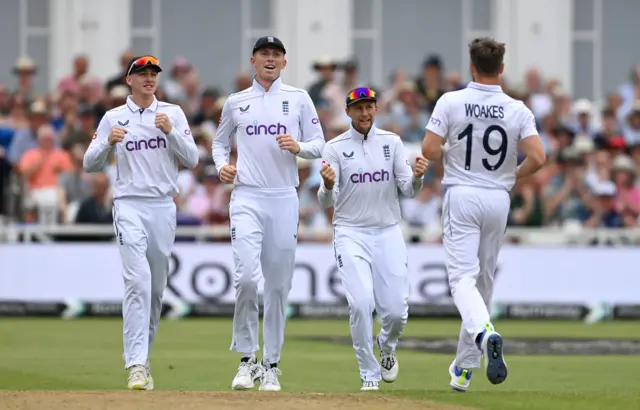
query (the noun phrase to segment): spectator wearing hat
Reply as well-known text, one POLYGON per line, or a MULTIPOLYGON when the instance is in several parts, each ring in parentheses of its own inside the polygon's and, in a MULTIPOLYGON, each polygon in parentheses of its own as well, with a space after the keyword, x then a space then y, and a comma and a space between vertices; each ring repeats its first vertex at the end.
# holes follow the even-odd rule
POLYGON ((593 123, 592 118, 593 106, 591 102, 587 99, 579 99, 574 103, 573 108, 575 113, 576 119, 573 127, 576 134, 585 134, 593 138, 596 133, 596 129, 593 123))
POLYGON ((422 141, 429 118, 426 112, 420 108, 415 82, 411 81, 407 81, 399 87, 398 92, 397 100, 391 105, 388 119, 389 121, 388 126, 392 129, 398 131, 397 133, 405 143, 418 143, 422 141))
POLYGON ((97 117, 96 112, 94 108, 85 104, 78 106, 77 119, 66 124, 60 135, 63 149, 68 150, 74 145, 81 144, 86 150, 91 142, 96 131, 97 117))
POLYGON ((182 82, 187 73, 192 70, 192 66, 186 58, 178 56, 172 62, 168 78, 163 80, 163 88, 166 93, 167 99, 176 103, 180 103, 186 99, 185 92, 183 88, 182 82))
POLYGON ((427 112, 431 113, 433 110, 437 101, 444 93, 444 86, 442 82, 442 62, 440 57, 436 55, 429 55, 423 63, 423 71, 421 77, 416 80, 416 89, 427 112))
MULTIPOLYGON (((12 165, 17 165, 25 152, 38 146, 36 133, 41 126, 50 123, 49 110, 44 102, 40 100, 36 100, 29 106, 28 121, 28 126, 16 130, 9 149, 8 158, 12 165)), ((59 146, 59 140, 56 134, 55 139, 55 144, 59 146)))
POLYGON ((588 208, 585 206, 590 202, 589 189, 586 183, 586 165, 576 149, 570 146, 561 150, 557 158, 557 171, 546 185, 543 192, 544 214, 545 223, 560 225, 566 220, 583 221, 588 217, 588 208))
POLYGON ((112 88, 109 93, 107 104, 106 108, 109 110, 126 104, 126 100, 128 95, 130 94, 130 90, 128 86, 122 85, 117 85, 112 88))
POLYGON ((619 212, 616 205, 617 191, 616 185, 610 181, 603 181, 593 188, 593 193, 594 199, 590 203, 590 211, 589 216, 584 223, 584 227, 599 228, 597 227, 610 228, 621 228, 627 226, 631 226, 635 225, 635 221, 630 217, 625 218, 621 212, 619 212))
POLYGON ((29 57, 20 57, 16 62, 13 69, 13 73, 18 79, 18 85, 15 94, 20 96, 27 101, 31 101, 33 94, 33 81, 37 72, 37 68, 34 61, 29 57))
POLYGON ((324 99, 323 92, 328 85, 335 81, 335 73, 339 65, 329 56, 325 55, 316 59, 313 64, 313 69, 320 77, 309 87, 308 92, 314 104, 317 104, 324 99))
POLYGON ((616 210, 626 218, 630 218, 635 221, 640 215, 640 189, 636 184, 637 170, 633 161, 628 155, 619 155, 614 158, 611 169, 611 179, 616 186, 617 193, 616 198, 616 210))

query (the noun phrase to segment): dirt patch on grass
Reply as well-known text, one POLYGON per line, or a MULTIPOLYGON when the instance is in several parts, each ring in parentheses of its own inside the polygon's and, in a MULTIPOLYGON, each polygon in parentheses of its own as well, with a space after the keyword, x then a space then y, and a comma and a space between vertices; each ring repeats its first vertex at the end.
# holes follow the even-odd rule
POLYGON ((385 409, 397 406, 405 410, 463 410, 464 408, 451 405, 373 393, 347 393, 343 394, 297 393, 235 392, 159 391, 148 392, 142 391, 0 391, 0 408, 4 410, 175 410, 247 409, 256 408, 263 410, 325 410, 330 409, 349 410, 364 409, 368 410, 385 409))

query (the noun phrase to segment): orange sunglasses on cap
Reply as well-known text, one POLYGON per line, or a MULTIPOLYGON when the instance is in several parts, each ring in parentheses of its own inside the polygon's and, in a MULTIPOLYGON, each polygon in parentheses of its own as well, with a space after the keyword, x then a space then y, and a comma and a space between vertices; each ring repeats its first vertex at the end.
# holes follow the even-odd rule
POLYGON ((142 56, 133 61, 128 71, 127 75, 140 71, 146 67, 150 67, 156 70, 156 72, 162 72, 158 59, 152 56, 142 56))

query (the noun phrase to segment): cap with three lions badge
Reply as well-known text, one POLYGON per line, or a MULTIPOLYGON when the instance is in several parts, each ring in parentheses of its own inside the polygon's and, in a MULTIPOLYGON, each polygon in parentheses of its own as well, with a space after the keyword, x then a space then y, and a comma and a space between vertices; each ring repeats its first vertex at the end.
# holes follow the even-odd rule
POLYGON ((276 37, 272 36, 266 36, 258 39, 253 48, 253 54, 260 49, 267 47, 274 47, 278 49, 282 50, 283 53, 286 53, 286 50, 281 40, 276 37))

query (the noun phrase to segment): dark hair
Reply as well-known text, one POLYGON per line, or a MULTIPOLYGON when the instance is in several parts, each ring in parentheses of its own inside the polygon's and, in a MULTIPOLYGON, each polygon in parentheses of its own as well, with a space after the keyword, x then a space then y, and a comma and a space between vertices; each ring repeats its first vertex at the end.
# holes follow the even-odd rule
POLYGON ((481 37, 473 40, 469 45, 469 53, 471 62, 480 75, 495 76, 499 74, 499 70, 503 63, 505 51, 505 43, 499 43, 494 39, 487 37, 481 37))

